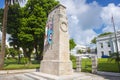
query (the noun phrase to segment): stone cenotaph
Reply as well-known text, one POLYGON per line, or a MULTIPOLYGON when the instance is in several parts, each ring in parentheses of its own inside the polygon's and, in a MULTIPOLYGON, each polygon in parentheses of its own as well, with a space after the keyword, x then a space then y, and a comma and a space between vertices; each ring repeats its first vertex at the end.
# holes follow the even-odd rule
POLYGON ((49 13, 48 18, 46 25, 45 34, 44 46, 43 59, 41 62, 40 68, 40 72, 50 74, 59 76, 64 75, 71 75, 73 74, 72 63, 70 60, 69 47, 69 43, 68 28, 68 24, 66 12, 66 7, 60 4, 58 5, 57 6, 53 8, 53 10, 49 13))

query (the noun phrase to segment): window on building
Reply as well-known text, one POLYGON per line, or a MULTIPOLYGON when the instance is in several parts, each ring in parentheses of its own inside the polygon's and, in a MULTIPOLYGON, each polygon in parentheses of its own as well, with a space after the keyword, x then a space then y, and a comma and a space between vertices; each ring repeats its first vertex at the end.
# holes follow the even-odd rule
POLYGON ((101 48, 103 48, 103 43, 101 43, 101 48))
POLYGON ((106 43, 108 44, 108 47, 110 47, 110 42, 106 43))
POLYGON ((111 51, 109 51, 109 55, 111 55, 111 51))
POLYGON ((104 56, 104 51, 101 52, 102 56, 104 56))

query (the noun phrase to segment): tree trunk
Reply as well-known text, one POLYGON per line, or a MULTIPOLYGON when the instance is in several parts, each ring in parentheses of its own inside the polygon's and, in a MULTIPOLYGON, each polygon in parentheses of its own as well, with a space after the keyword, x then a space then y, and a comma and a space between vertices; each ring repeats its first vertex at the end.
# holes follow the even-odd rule
POLYGON ((5 4, 4 12, 3 19, 2 32, 2 38, 1 47, 0 60, 0 71, 3 67, 4 63, 5 52, 6 38, 6 33, 7 19, 8 7, 9 5, 7 1, 5 4))

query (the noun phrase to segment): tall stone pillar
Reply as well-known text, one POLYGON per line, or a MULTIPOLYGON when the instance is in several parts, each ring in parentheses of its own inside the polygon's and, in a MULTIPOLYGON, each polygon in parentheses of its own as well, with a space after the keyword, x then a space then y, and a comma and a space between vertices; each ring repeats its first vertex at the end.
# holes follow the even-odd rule
POLYGON ((70 61, 69 50, 69 44, 68 27, 68 23, 66 13, 66 7, 60 4, 54 8, 50 13, 48 17, 48 19, 46 27, 46 32, 44 44, 44 49, 43 60, 41 62, 40 68, 40 72, 46 73, 48 74, 59 75, 57 76, 62 75, 71 75, 73 72, 72 66, 72 62, 70 61))

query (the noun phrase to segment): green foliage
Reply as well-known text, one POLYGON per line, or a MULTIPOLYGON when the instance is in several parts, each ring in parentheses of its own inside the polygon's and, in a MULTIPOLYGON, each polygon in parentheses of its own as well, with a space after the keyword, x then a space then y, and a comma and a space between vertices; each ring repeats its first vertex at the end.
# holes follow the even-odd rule
POLYGON ((108 61, 107 57, 106 59, 104 58, 100 58, 102 59, 98 59, 98 70, 101 71, 114 72, 119 72, 119 70, 117 66, 117 64, 114 59, 112 62, 108 62, 108 61))
POLYGON ((82 54, 84 52, 81 50, 77 50, 78 55, 79 54, 82 54))
POLYGON ((14 5, 9 6, 8 17, 7 31, 8 34, 11 34, 11 38, 9 38, 10 44, 12 47, 13 45, 13 49, 14 48, 17 49, 15 48, 19 49, 20 43, 19 39, 18 38, 19 29, 20 25, 20 20, 22 16, 21 17, 21 13, 20 6, 18 4, 14 4, 14 5))
MULTIPOLYGON (((18 64, 16 59, 14 58, 8 58, 10 59, 5 59, 4 69, 6 70, 7 68, 7 70, 14 69, 35 69, 35 68, 40 66, 40 64, 34 60, 33 62, 32 60, 32 64, 30 64, 26 65, 24 62, 24 58, 21 59, 21 64, 18 64)), ((98 59, 98 71, 114 72, 118 72, 117 62, 116 64, 115 60, 111 62, 108 62, 108 59, 102 58, 100 59, 98 59)), ((87 72, 91 72, 91 59, 82 59, 82 71, 87 72)), ((70 58, 73 64, 73 68, 76 69, 76 57, 72 55, 71 54, 70 58)))
POLYGON ((100 37, 105 36, 113 33, 111 32, 107 32, 103 33, 97 36, 100 37))
POLYGON ((114 60, 116 60, 114 61, 118 64, 117 65, 120 73, 120 56, 119 52, 117 53, 116 51, 115 53, 111 53, 109 58, 108 61, 110 62, 114 60))
MULTIPOLYGON (((102 71, 111 72, 119 72, 118 69, 117 64, 114 59, 112 62, 108 62, 108 59, 102 58, 100 59, 98 59, 98 71, 102 71)), ((92 68, 92 63, 91 59, 82 59, 82 71, 85 72, 91 72, 92 68)), ((73 68, 76 69, 76 57, 72 55, 70 56, 71 58, 71 60, 73 64, 73 68)))
POLYGON ((3 10, 4 9, 0 8, 0 29, 2 25, 3 15, 3 10))
POLYGON ((14 59, 15 57, 18 53, 18 51, 13 48, 9 48, 9 53, 14 59))
POLYGON ((70 55, 70 60, 72 61, 73 67, 74 68, 76 68, 76 57, 74 55, 70 55))
POLYGON ((42 58, 42 54, 44 42, 44 37, 46 21, 48 16, 48 14, 54 6, 56 6, 59 2, 55 0, 38 0, 32 1, 34 0, 28 0, 26 5, 24 6, 26 7, 20 8, 18 4, 12 5, 10 6, 8 16, 8 30, 7 30, 9 34, 11 34, 12 37, 8 40, 12 41, 10 43, 15 49, 19 50, 19 47, 22 47, 25 58, 28 58, 28 60, 31 60, 31 55, 34 49, 35 49, 35 51, 37 59, 40 58, 42 58))
MULTIPOLYGON (((35 48, 36 57, 37 59, 40 58, 38 59, 42 58, 42 54, 44 42, 44 39, 45 27, 48 14, 52 8, 58 4, 58 2, 54 0, 38 0, 32 1, 34 0, 28 0, 27 4, 26 5, 23 9, 23 13, 24 17, 21 20, 21 24, 22 24, 19 30, 20 30, 20 33, 18 34, 20 42, 22 43, 21 47, 24 48, 24 52, 28 53, 26 52, 27 50, 25 49, 31 50, 31 51, 35 48)), ((28 54, 23 53, 26 55, 28 54)), ((31 53, 30 50, 29 53, 31 53)), ((29 54, 28 56, 30 56, 29 54)))
MULTIPOLYGON (((116 53, 111 53, 109 59, 108 57, 108 61, 110 61, 110 62, 114 60, 117 62, 120 62, 120 58, 119 59, 118 57, 118 53, 114 52, 116 53)), ((119 58, 120 56, 120 55, 119 53, 119 58)))
POLYGON ((10 59, 5 59, 5 61, 4 68, 2 69, 7 70, 21 69, 35 69, 35 68, 40 66, 40 64, 38 63, 35 62, 37 61, 32 61, 32 64, 25 65, 27 64, 23 61, 25 61, 23 57, 21 60, 21 64, 19 64, 17 63, 17 59, 13 58, 8 58, 10 59))
MULTIPOLYGON (((97 36, 100 37, 106 36, 113 33, 111 32, 107 32, 103 33, 97 36)), ((96 38, 98 37, 94 37, 91 41, 91 43, 96 44, 96 38)))
POLYGON ((89 58, 85 59, 82 59, 82 67, 81 71, 84 72, 91 72, 92 70, 92 63, 91 59, 87 59, 89 58))
POLYGON ((76 45, 73 39, 70 39, 69 42, 70 50, 74 48, 76 45))
POLYGON ((91 41, 91 43, 96 44, 96 37, 94 37, 91 41))

